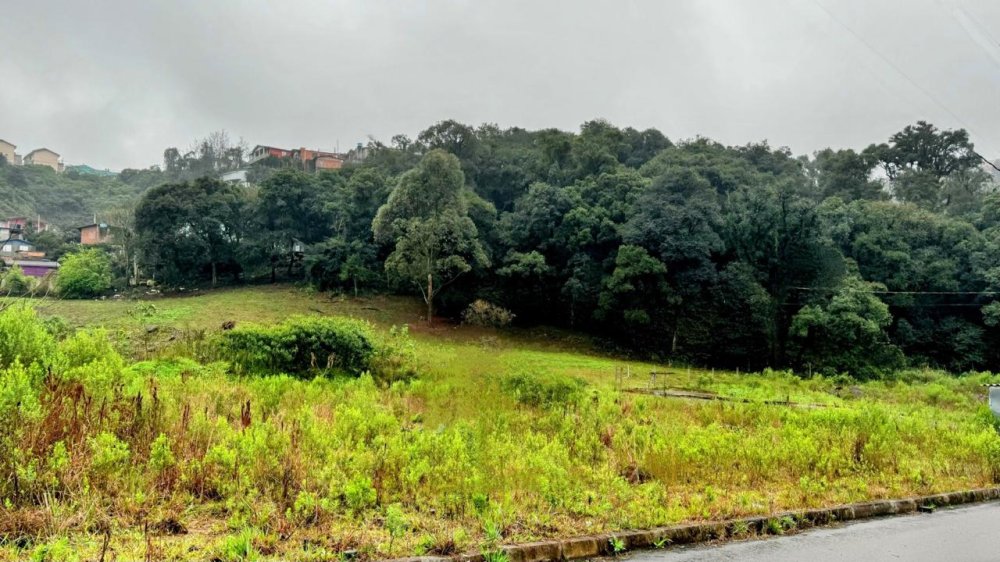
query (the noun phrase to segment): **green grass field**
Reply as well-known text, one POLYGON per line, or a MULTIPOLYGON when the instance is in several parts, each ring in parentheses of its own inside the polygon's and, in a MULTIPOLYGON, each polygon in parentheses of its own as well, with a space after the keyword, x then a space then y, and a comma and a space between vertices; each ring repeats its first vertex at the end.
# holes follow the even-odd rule
MULTIPOLYGON (((97 560, 105 550, 106 559, 263 560, 337 560, 349 550, 366 559, 487 550, 500 543, 737 516, 992 485, 1000 473, 1000 440, 983 402, 981 384, 1000 380, 989 374, 956 377, 925 371, 904 373, 898 380, 856 383, 846 379, 800 378, 788 373, 737 374, 646 363, 602 355, 587 338, 555 329, 497 330, 465 326, 420 324, 421 303, 401 298, 337 298, 287 286, 236 289, 143 301, 29 301, 42 318, 60 317, 61 332, 100 326, 108 332, 69 337, 56 347, 66 374, 38 373, 36 411, 0 394, 0 414, 8 406, 6 482, 0 521, 0 560, 97 560), (369 320, 380 330, 409 324, 420 377, 384 386, 367 377, 302 379, 285 376, 240 377, 223 364, 196 362, 227 322, 273 324, 293 315, 348 315, 369 320), (713 401, 644 395, 654 369, 661 385, 733 399, 713 401), (108 337, 117 353, 100 349, 108 337)), ((0 371, 9 396, 32 377, 15 367, 0 371)))

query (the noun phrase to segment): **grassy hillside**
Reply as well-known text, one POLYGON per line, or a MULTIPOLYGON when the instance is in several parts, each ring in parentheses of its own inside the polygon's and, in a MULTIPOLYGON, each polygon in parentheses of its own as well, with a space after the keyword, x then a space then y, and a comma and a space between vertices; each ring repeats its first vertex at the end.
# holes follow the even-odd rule
POLYGON ((67 230, 92 221, 95 214, 133 202, 138 198, 139 189, 119 180, 117 176, 108 177, 71 173, 59 174, 45 166, 2 166, 0 170, 0 216, 41 216, 43 220, 67 230))
MULTIPOLYGON (((330 560, 351 549, 364 558, 487 550, 499 543, 735 516, 990 485, 1000 472, 1000 439, 983 407, 979 384, 1000 379, 988 374, 958 378, 916 371, 897 381, 859 384, 821 378, 804 380, 786 373, 740 374, 643 363, 602 355, 584 338, 555 330, 504 331, 453 325, 421 326, 419 302, 396 298, 344 299, 281 286, 238 289, 144 301, 29 301, 52 326, 105 328, 125 359, 91 363, 72 389, 62 391, 57 374, 41 395, 41 419, 21 419, 21 488, 38 494, 39 501, 12 498, 0 520, 0 561, 47 555, 46 560, 97 559, 108 535, 108 551, 121 559, 241 560, 245 559, 330 560), (367 377, 305 380, 284 376, 240 377, 221 364, 201 364, 189 358, 202 356, 225 322, 270 324, 294 314, 354 316, 370 320, 381 330, 408 323, 421 376, 413 381, 384 386, 367 377), (651 370, 670 388, 715 393, 729 402, 646 395, 651 370), (57 432, 63 445, 45 445, 57 432)), ((70 356, 97 354, 102 334, 61 344, 70 356)), ((3 387, 16 387, 9 370, 3 387)))

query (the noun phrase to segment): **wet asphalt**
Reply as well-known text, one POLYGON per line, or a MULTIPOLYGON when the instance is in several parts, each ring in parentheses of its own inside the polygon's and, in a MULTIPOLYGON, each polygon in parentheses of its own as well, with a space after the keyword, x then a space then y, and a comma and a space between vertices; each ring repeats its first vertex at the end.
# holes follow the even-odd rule
POLYGON ((818 528, 796 534, 763 539, 639 552, 621 559, 630 562, 685 562, 724 561, 759 562, 821 562, 901 560, 911 562, 1000 562, 1000 501, 971 506, 937 510, 933 513, 924 513, 854 522, 834 527, 818 528))

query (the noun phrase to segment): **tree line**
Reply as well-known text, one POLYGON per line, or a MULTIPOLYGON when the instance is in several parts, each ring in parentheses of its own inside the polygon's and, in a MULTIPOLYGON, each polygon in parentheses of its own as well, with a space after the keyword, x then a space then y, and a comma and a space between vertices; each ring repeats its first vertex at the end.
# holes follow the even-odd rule
POLYGON ((964 130, 941 130, 921 121, 862 151, 828 149, 800 157, 764 142, 731 147, 703 138, 674 142, 655 129, 619 128, 601 120, 584 123, 579 131, 505 129, 443 121, 411 138, 399 134, 388 144, 373 142, 365 163, 311 175, 294 169, 258 169, 259 182, 251 189, 229 185, 208 176, 168 183, 146 190, 134 213, 134 251, 144 272, 169 286, 287 278, 307 280, 323 290, 412 293, 425 299, 427 314, 457 317, 469 303, 480 299, 512 311, 521 324, 548 323, 586 331, 613 345, 651 355, 733 368, 791 367, 797 370, 876 377, 908 364, 927 364, 958 371, 1000 367, 1000 194, 964 130))

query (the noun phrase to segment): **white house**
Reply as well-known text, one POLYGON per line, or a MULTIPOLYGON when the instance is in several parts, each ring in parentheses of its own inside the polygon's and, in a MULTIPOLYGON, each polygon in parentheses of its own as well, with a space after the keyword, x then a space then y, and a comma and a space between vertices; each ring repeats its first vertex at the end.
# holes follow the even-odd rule
POLYGON ((221 175, 221 180, 228 183, 231 183, 242 186, 248 186, 249 184, 247 177, 247 169, 241 169, 228 172, 221 175))

